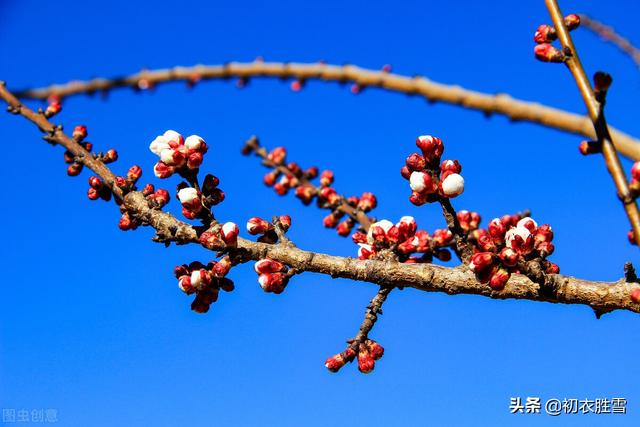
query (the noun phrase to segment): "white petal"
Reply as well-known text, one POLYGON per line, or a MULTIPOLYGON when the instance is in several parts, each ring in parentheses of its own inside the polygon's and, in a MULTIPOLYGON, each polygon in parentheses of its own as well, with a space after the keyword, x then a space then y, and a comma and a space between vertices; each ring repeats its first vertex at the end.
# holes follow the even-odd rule
POLYGON ((184 203, 189 203, 191 202, 198 197, 197 191, 195 188, 187 187, 182 189, 178 192, 178 197, 181 203, 186 204, 184 203))
POLYGON ((191 150, 196 150, 200 149, 201 146, 204 141, 200 136, 196 135, 192 135, 188 137, 187 137, 185 141, 185 147, 191 150))
POLYGON ((464 180, 462 176, 454 173, 447 176, 442 183, 442 190, 445 195, 450 197, 459 195, 463 193, 464 189, 464 180))
POLYGON ((426 188, 425 185, 424 178, 425 174, 422 172, 418 172, 414 171, 410 176, 410 186, 412 190, 417 192, 421 192, 426 188))
POLYGON ((150 150, 155 154, 159 156, 162 150, 167 149, 169 148, 168 139, 163 136, 157 136, 151 143, 149 147, 150 150))
POLYGON ((169 141, 174 141, 180 143, 182 140, 182 135, 177 132, 173 130, 168 130, 162 135, 167 139, 167 143, 169 141))

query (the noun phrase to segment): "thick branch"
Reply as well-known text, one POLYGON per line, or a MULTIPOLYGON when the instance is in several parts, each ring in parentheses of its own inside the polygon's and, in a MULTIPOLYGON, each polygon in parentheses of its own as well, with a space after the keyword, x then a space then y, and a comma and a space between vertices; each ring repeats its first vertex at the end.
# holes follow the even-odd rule
MULTIPOLYGON (((64 84, 16 92, 18 97, 29 99, 46 99, 52 95, 62 98, 78 94, 90 94, 104 92, 123 87, 139 88, 141 81, 153 86, 162 83, 174 81, 192 82, 198 80, 265 77, 274 78, 290 78, 304 80, 318 80, 342 82, 352 82, 362 87, 376 87, 395 92, 421 96, 431 102, 439 101, 481 111, 488 115, 493 113, 503 115, 514 121, 526 121, 567 132, 585 136, 591 139, 597 138, 591 123, 587 117, 531 102, 514 99, 505 94, 491 95, 465 89, 459 86, 440 84, 419 76, 411 77, 384 72, 365 69, 351 65, 339 66, 320 63, 305 64, 295 63, 271 63, 260 61, 249 63, 230 63, 223 65, 180 67, 150 71, 146 70, 129 76, 110 79, 100 78, 87 81, 74 81, 64 84)), ((616 147, 623 155, 634 160, 640 160, 640 141, 620 131, 611 129, 611 133, 615 137, 616 147)))
MULTIPOLYGON (((637 283, 627 283, 622 279, 616 282, 593 282, 560 275, 553 276, 557 291, 554 295, 542 292, 539 285, 522 275, 513 274, 504 290, 497 292, 477 281, 474 274, 465 266, 451 268, 428 264, 407 264, 386 260, 360 260, 305 251, 289 245, 260 243, 239 238, 237 248, 230 254, 240 260, 258 260, 267 257, 281 262, 300 272, 308 271, 359 281, 370 282, 386 287, 409 287, 428 292, 442 292, 450 294, 473 294, 502 299, 508 298, 571 304, 583 304, 604 312, 621 309, 640 313, 640 304, 631 302, 630 292, 640 287, 637 283)), ((194 227, 177 219, 171 214, 151 208, 141 192, 133 191, 123 196, 124 206, 130 215, 153 227, 162 240, 175 242, 181 244, 198 243, 198 236, 194 227)), ((49 132, 55 127, 44 117, 22 106, 21 114, 36 124, 44 132, 49 132)), ((69 150, 82 154, 78 143, 59 130, 51 134, 52 139, 69 150)), ((87 160, 85 164, 106 182, 113 181, 114 174, 98 160, 87 160)), ((0 97, 14 108, 20 108, 19 102, 0 84, 0 97)))
POLYGON ((608 170, 614 181, 619 197, 622 201, 637 242, 640 242, 640 214, 635 200, 630 193, 627 180, 605 119, 602 107, 596 99, 593 90, 584 70, 568 30, 565 25, 563 16, 556 0, 545 0, 559 39, 564 49, 568 54, 565 63, 571 72, 582 96, 597 136, 597 140, 602 143, 602 152, 608 170))

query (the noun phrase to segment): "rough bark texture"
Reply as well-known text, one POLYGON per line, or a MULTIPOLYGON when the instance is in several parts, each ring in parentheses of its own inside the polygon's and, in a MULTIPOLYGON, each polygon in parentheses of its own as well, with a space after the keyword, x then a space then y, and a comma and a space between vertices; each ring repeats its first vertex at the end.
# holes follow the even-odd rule
MULTIPOLYGON (((447 85, 434 82, 420 76, 411 77, 365 69, 350 65, 340 66, 317 63, 312 64, 292 63, 271 63, 260 61, 249 63, 230 63, 223 65, 180 67, 150 71, 145 71, 124 77, 110 79, 100 78, 87 81, 74 81, 64 84, 15 92, 18 97, 28 99, 45 99, 53 95, 63 98, 72 95, 106 92, 116 88, 127 87, 138 88, 141 81, 151 85, 156 85, 164 82, 221 79, 233 77, 246 78, 262 77, 345 82, 352 82, 364 87, 376 87, 396 92, 421 96, 431 102, 439 101, 481 111, 488 115, 495 114, 503 115, 514 121, 527 121, 594 139, 596 135, 591 122, 588 117, 541 105, 536 103, 517 100, 505 94, 491 95, 465 89, 456 85, 447 85)), ((630 159, 640 160, 640 141, 622 132, 612 128, 611 133, 619 152, 630 159)))

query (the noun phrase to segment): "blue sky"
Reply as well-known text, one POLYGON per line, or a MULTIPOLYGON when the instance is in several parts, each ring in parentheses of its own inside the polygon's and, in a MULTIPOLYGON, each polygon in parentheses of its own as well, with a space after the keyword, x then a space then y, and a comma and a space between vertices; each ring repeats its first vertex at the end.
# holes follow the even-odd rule
MULTIPOLYGON (((0 297, 0 408, 58 410, 59 425, 250 426, 403 425, 589 425, 626 426, 640 422, 638 315, 614 312, 597 321, 589 308, 404 291, 391 294, 372 336, 387 348, 373 375, 363 376, 351 365, 336 375, 327 374, 322 362, 356 332, 375 286, 309 274, 296 277, 282 296, 263 293, 250 266, 233 269, 236 291, 223 295, 206 316, 193 313, 171 274, 174 265, 195 260, 208 261, 211 256, 200 247, 165 248, 150 241, 151 231, 119 232, 117 208, 85 199, 87 173, 76 179, 66 177, 61 151, 42 142, 36 128, 22 120, 2 113, 0 131, 6 152, 0 178, 5 188, 2 256, 5 278, 0 297), (628 415, 587 416, 508 415, 510 396, 553 398, 628 398, 628 415)), ((150 175, 154 158, 147 148, 154 136, 169 128, 204 136, 211 148, 204 169, 219 176, 228 199, 216 210, 217 217, 244 223, 248 217, 289 213, 294 220, 290 235, 301 248, 354 256, 355 245, 320 226, 324 212, 302 206, 294 197, 280 198, 261 184, 263 168, 238 153, 243 140, 256 133, 267 146, 286 145, 293 161, 334 169, 337 189, 349 195, 372 190, 379 198, 378 218, 395 219, 410 214, 428 231, 445 225, 436 206, 414 207, 408 201, 409 190, 398 171, 418 134, 435 134, 446 142, 445 156, 462 161, 467 187, 454 206, 481 212, 485 223, 495 216, 530 208, 539 222, 552 224, 556 233, 555 260, 566 274, 601 280, 619 279, 624 261, 638 261, 638 249, 626 244, 628 226, 601 158, 578 155, 580 138, 529 124, 510 124, 507 120, 371 89, 356 97, 339 85, 312 82, 300 93, 292 93, 285 82, 260 80, 239 91, 232 82, 209 82, 190 92, 181 85, 163 86, 153 94, 112 93, 108 101, 82 97, 70 99, 58 119, 68 128, 85 123, 97 149, 118 148, 120 173, 136 162, 145 169, 144 181, 158 182, 150 175)), ((532 35, 537 25, 549 21, 543 2, 376 2, 137 2, 9 1, 0 2, 0 78, 14 88, 177 65, 253 60, 258 54, 275 61, 351 63, 376 69, 389 62, 396 71, 492 93, 502 92, 577 112, 585 111, 576 88, 564 67, 534 61, 532 35)), ((611 124, 639 136, 640 74, 629 59, 584 30, 574 35, 588 74, 603 68, 615 76, 607 108, 611 124)), ((561 1, 564 12, 585 12, 606 21, 639 43, 638 2, 561 1)))

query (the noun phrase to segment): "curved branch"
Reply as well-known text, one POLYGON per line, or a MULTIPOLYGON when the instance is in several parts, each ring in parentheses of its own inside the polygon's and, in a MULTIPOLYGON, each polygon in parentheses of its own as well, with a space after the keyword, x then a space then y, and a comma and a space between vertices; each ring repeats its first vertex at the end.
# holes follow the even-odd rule
POLYGON ((635 62, 636 66, 640 68, 640 50, 636 47, 626 38, 618 34, 613 27, 604 24, 584 14, 580 14, 580 18, 581 26, 585 27, 606 41, 614 45, 633 60, 635 62))
MULTIPOLYGON (((27 99, 46 99, 51 96, 62 98, 79 94, 103 93, 118 88, 126 87, 139 89, 174 81, 183 81, 191 84, 201 80, 265 77, 298 79, 302 81, 313 80, 334 81, 342 83, 351 82, 361 87, 375 87, 404 94, 421 96, 430 102, 438 101, 467 108, 481 111, 488 115, 495 114, 503 115, 514 121, 526 121, 593 139, 597 137, 588 117, 535 103, 514 99, 505 94, 491 95, 466 89, 459 86, 436 83, 420 76, 411 77, 366 69, 351 65, 338 66, 321 63, 283 63, 256 61, 249 63, 230 63, 222 65, 183 67, 176 67, 169 69, 149 70, 123 77, 110 79, 100 78, 87 81, 74 81, 64 84, 16 92, 17 97, 27 99)), ((633 160, 640 160, 640 141, 618 130, 611 129, 612 136, 620 153, 633 160)))

